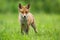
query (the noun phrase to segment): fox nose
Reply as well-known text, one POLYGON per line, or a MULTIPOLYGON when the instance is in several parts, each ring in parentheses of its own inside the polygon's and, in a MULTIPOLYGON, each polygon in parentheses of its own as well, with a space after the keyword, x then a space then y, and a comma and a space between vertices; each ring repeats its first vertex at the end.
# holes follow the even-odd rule
POLYGON ((26 16, 23 17, 26 18, 26 16))

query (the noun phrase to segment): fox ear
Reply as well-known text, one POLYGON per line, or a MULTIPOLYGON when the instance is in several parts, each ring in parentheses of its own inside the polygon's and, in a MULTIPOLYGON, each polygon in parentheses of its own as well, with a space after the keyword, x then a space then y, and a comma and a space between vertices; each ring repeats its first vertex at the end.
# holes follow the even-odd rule
POLYGON ((30 8, 30 4, 28 4, 27 7, 28 10, 30 8))
POLYGON ((19 8, 22 9, 22 6, 19 2, 19 8))

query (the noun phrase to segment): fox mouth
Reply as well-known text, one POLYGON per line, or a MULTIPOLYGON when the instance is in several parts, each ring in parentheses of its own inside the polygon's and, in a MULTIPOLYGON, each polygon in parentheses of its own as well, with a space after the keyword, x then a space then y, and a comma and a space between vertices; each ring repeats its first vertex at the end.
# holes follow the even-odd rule
POLYGON ((27 18, 25 17, 22 18, 25 20, 27 20, 27 18))

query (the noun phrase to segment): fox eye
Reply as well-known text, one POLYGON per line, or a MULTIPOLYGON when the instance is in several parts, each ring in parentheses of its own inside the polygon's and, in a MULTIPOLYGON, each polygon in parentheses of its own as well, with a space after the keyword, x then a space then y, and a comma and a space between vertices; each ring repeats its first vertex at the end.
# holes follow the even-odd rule
POLYGON ((21 13, 23 13, 22 11, 21 13))
POLYGON ((24 13, 29 13, 27 11, 24 13))

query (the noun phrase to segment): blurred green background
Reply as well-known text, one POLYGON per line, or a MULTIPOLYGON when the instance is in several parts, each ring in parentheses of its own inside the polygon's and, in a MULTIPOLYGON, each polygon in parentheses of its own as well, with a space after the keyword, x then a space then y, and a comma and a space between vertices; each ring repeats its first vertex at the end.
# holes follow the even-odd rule
POLYGON ((41 12, 42 11, 50 13, 51 12, 60 13, 60 0, 0 0, 0 13, 4 13, 9 12, 17 13, 18 11, 18 4, 21 3, 23 5, 27 5, 29 2, 31 6, 31 11, 34 12, 41 12))
POLYGON ((0 0, 0 40, 60 40, 60 0, 0 0), (30 3, 30 7, 31 5, 30 10, 30 11, 33 15, 35 19, 36 23, 36 27, 38 31, 38 32, 36 35, 32 27, 30 27, 29 32, 29 33, 27 36, 26 34, 24 35, 21 34, 21 29, 19 28, 21 28, 20 24, 18 20, 18 14, 19 16, 18 10, 18 6, 20 2, 22 5, 26 5, 30 3))

